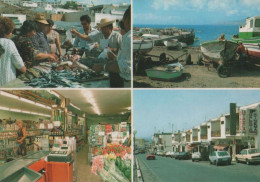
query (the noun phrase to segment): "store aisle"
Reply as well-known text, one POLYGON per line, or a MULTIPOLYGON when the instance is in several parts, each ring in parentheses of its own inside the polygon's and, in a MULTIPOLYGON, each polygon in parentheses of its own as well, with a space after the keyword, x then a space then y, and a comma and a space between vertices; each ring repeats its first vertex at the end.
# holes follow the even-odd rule
POLYGON ((91 167, 88 161, 88 145, 85 145, 82 150, 77 153, 77 182, 102 182, 103 180, 98 176, 92 173, 91 172, 91 167))

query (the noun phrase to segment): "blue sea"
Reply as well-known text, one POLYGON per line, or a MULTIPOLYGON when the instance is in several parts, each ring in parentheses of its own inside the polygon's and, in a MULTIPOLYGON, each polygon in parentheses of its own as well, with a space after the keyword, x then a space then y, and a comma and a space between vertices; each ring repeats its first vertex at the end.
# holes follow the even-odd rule
POLYGON ((239 25, 134 25, 134 27, 138 27, 143 28, 145 27, 150 28, 163 28, 176 27, 180 29, 194 29, 195 34, 196 35, 194 36, 199 38, 199 41, 195 41, 193 45, 191 46, 199 46, 201 42, 212 40, 216 40, 221 34, 222 33, 224 33, 227 40, 231 40, 231 37, 239 32, 239 25))

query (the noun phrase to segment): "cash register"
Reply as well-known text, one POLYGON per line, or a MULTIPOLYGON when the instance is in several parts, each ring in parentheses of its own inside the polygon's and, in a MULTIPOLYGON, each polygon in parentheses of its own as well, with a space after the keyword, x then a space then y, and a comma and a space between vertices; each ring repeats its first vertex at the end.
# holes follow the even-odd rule
POLYGON ((52 151, 49 154, 47 158, 48 158, 48 161, 61 162, 70 162, 72 159, 71 153, 71 149, 66 140, 63 140, 62 145, 59 147, 53 147, 52 151))

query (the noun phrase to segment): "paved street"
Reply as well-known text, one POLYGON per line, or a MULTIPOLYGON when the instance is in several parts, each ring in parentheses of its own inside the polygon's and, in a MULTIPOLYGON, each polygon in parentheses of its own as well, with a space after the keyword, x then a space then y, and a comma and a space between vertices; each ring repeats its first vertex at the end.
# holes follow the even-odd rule
POLYGON ((156 156, 156 160, 146 160, 145 154, 138 154, 137 157, 143 176, 145 182, 207 182, 260 182, 260 165, 248 165, 241 163, 232 162, 232 165, 222 165, 220 166, 210 165, 208 161, 197 162, 193 162, 190 160, 177 160, 170 158, 156 156))

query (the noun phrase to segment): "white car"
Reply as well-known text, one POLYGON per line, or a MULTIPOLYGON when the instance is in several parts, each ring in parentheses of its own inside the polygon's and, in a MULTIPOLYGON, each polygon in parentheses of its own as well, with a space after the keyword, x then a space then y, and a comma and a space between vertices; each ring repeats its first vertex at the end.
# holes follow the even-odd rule
POLYGON ((166 157, 172 157, 173 156, 173 152, 167 151, 169 152, 166 152, 165 156, 166 154, 166 157))
POLYGON ((201 153, 199 152, 193 152, 192 155, 192 162, 197 161, 195 160, 200 161, 201 159, 201 153))
POLYGON ((210 164, 214 164, 218 166, 220 164, 227 163, 225 164, 231 165, 231 158, 230 154, 226 151, 214 151, 212 152, 211 152, 209 156, 210 164))
POLYGON ((246 162, 246 164, 250 165, 248 164, 255 162, 260 162, 260 154, 259 150, 255 149, 256 148, 252 148, 250 149, 244 149, 239 153, 241 154, 237 154, 235 160, 236 158, 236 162, 246 162))

